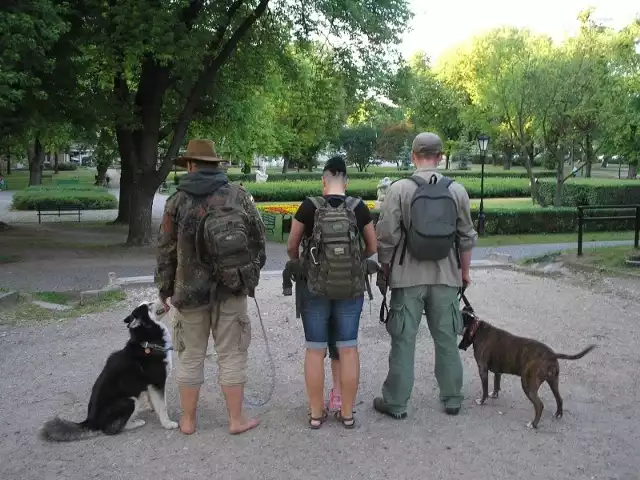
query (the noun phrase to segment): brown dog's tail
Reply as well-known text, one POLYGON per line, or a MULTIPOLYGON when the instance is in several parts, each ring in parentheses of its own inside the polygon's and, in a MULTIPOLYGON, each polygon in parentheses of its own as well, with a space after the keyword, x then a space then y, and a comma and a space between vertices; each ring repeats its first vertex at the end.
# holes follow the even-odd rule
POLYGON ((576 360, 581 358, 596 347, 596 345, 590 345, 579 353, 574 355, 570 355, 558 353, 555 353, 555 358, 558 359, 576 360))

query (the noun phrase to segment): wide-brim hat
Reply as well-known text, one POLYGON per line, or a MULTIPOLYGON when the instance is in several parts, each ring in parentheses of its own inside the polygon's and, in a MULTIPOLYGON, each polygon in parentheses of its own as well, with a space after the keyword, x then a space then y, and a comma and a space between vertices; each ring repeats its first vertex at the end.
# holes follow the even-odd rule
POLYGON ((186 150, 184 154, 174 159, 174 163, 178 166, 185 167, 188 160, 196 160, 200 162, 208 162, 216 164, 225 162, 226 161, 217 155, 215 149, 215 142, 207 139, 191 139, 189 142, 186 150))

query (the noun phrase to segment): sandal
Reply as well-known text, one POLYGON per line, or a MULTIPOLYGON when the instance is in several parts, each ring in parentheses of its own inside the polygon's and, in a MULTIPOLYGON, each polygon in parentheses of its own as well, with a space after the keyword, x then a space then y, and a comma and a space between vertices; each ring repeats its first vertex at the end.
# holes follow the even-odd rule
POLYGON ((321 417, 316 417, 310 416, 309 423, 309 428, 314 429, 319 429, 326 421, 328 417, 328 412, 324 411, 321 417))
POLYGON ((341 413, 341 411, 339 411, 335 413, 335 418, 347 429, 351 429, 355 428, 356 425, 355 420, 353 416, 349 417, 343 417, 341 413))

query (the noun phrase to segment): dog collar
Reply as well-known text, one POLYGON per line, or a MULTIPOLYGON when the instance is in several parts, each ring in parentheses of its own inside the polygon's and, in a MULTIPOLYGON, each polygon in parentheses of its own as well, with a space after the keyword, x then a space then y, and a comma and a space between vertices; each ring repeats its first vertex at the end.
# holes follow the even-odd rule
POLYGON ((164 346, 157 344, 146 342, 141 342, 140 345, 144 350, 145 354, 149 355, 150 354, 154 351, 165 353, 168 351, 174 350, 173 349, 172 345, 166 346, 164 346))
POLYGON ((473 323, 470 328, 469 338, 472 343, 474 339, 478 329, 481 323, 481 321, 476 318, 475 318, 473 323))

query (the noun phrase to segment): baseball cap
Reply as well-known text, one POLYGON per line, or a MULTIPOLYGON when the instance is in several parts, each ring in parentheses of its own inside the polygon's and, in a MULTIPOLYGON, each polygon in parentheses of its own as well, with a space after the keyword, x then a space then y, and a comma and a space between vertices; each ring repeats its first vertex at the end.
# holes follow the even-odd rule
POLYGON ((424 132, 417 135, 414 139, 412 145, 412 151, 422 156, 435 156, 443 152, 443 145, 439 136, 430 132, 424 132))
POLYGON ((340 173, 346 174, 347 172, 346 164, 344 158, 340 156, 334 156, 329 159, 325 164, 324 169, 323 167, 323 172, 329 170, 334 174, 339 172, 340 173))

